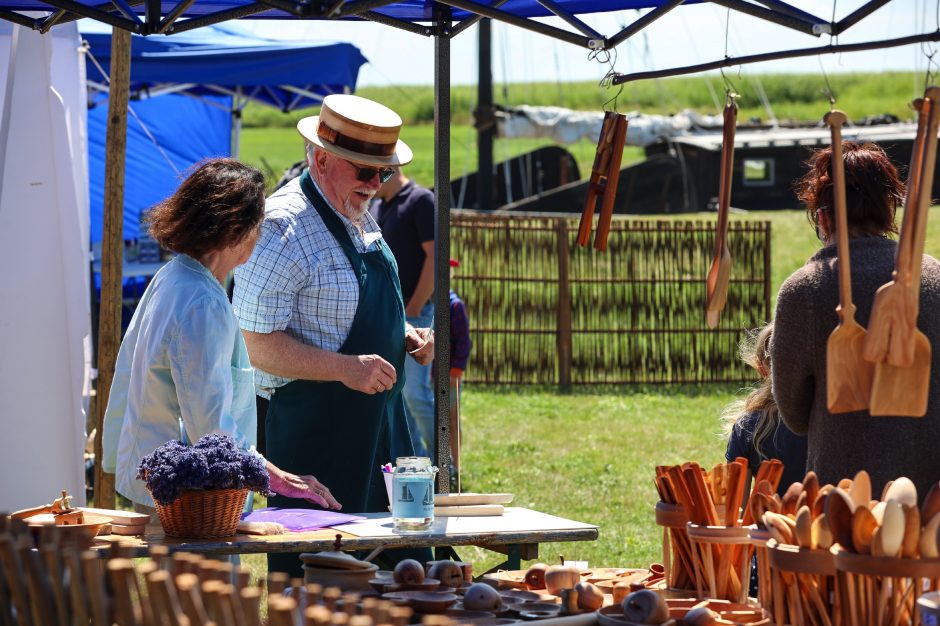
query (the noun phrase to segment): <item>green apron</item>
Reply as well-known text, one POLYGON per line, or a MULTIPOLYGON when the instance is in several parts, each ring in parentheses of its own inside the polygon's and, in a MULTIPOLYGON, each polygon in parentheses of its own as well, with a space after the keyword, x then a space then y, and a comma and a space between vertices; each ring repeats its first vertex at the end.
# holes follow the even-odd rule
MULTIPOLYGON (((398 375, 392 390, 372 395, 351 389, 339 382, 294 381, 276 390, 271 399, 266 417, 266 458, 282 469, 299 475, 312 474, 331 491, 347 513, 387 511, 388 500, 379 465, 413 453, 401 392, 404 381, 405 337, 405 316, 396 263, 386 243, 380 240, 375 251, 359 253, 340 219, 321 196, 306 171, 300 176, 302 190, 346 255, 358 279, 359 301, 349 334, 338 353, 350 355, 377 354, 393 365, 398 375)), ((302 577, 298 554, 268 554, 269 571, 283 571, 302 577)), ((269 506, 299 508, 321 508, 307 501, 276 496, 269 499, 269 506)))

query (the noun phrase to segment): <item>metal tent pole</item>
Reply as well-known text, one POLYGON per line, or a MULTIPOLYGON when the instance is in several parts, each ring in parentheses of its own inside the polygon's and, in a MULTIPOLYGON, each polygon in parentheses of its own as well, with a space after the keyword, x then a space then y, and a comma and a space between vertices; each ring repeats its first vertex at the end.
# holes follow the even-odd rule
POLYGON ((450 345, 449 279, 451 194, 450 183, 450 43, 451 16, 449 8, 435 4, 434 13, 435 32, 434 39, 435 61, 435 153, 434 157, 436 218, 435 223, 435 319, 434 323, 435 343, 434 387, 435 393, 435 425, 437 433, 436 461, 440 471, 438 475, 438 493, 449 493, 450 457, 450 412, 449 391, 450 345))
POLYGON ((492 25, 490 18, 484 18, 479 22, 478 59, 478 99, 476 115, 478 147, 477 188, 477 209, 488 211, 494 209, 493 178, 493 149, 495 130, 495 119, 493 115, 493 98, 491 40, 492 25))
POLYGON ((102 468, 103 450, 102 446, 103 420, 109 397, 121 335, 123 242, 123 199, 125 168, 126 134, 131 52, 131 32, 114 26, 112 32, 112 53, 110 71, 109 111, 106 138, 106 159, 103 229, 101 252, 101 284, 97 360, 98 377, 96 390, 97 428, 95 440, 95 473, 94 496, 95 505, 100 508, 115 508, 115 475, 105 473, 102 468))

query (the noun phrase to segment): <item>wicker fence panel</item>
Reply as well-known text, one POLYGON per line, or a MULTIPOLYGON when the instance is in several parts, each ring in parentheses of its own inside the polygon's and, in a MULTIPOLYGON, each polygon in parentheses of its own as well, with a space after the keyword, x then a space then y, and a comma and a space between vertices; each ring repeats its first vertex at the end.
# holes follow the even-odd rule
POLYGON ((585 384, 749 381, 753 376, 737 357, 743 329, 757 327, 770 318, 770 222, 732 222, 727 241, 734 264, 727 302, 717 330, 705 326, 705 278, 714 250, 714 222, 614 219, 606 253, 576 246, 578 216, 504 216, 455 211, 452 220, 452 254, 462 262, 452 285, 467 304, 474 344, 467 375, 469 381, 506 384, 585 384))

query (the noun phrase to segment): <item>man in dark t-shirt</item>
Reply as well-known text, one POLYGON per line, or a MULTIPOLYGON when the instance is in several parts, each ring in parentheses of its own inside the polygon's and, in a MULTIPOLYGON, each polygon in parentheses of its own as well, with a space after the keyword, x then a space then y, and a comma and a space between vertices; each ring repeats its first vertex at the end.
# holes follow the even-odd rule
MULTIPOLYGON (((407 321, 417 328, 433 327, 434 307, 432 296, 434 287, 434 197, 431 191, 408 179, 400 170, 380 188, 369 211, 382 229, 382 237, 388 244, 397 262, 407 321)), ((409 418, 409 424, 416 454, 429 457, 430 447, 434 441, 434 396, 431 388, 430 371, 431 365, 423 366, 412 359, 406 359, 405 382, 402 392, 409 418)))

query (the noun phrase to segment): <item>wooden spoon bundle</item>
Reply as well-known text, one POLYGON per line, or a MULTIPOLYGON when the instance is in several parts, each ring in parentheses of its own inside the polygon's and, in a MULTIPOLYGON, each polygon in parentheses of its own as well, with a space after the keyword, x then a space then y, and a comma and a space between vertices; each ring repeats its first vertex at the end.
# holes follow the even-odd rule
POLYGON ((589 244, 597 196, 602 196, 602 206, 594 246, 599 251, 606 251, 612 218, 628 124, 624 115, 608 111, 604 117, 580 222, 577 242, 583 247, 589 244))
MULTIPOLYGON (((656 485, 662 502, 673 505, 680 505, 684 510, 690 523, 696 526, 738 529, 750 523, 748 512, 741 518, 741 509, 748 478, 748 461, 739 457, 732 463, 718 464, 708 473, 695 463, 686 463, 680 466, 661 466, 656 468, 656 485)), ((698 588, 704 577, 713 580, 718 597, 733 599, 739 597, 746 586, 742 588, 741 565, 750 560, 751 548, 739 545, 715 543, 710 545, 703 563, 693 541, 678 528, 673 528, 669 538, 673 559, 669 584, 679 588, 690 588, 693 580, 698 588)), ((763 462, 758 471, 758 482, 775 490, 783 469, 782 462, 775 460, 763 462)))

